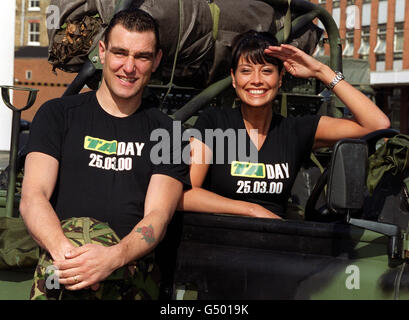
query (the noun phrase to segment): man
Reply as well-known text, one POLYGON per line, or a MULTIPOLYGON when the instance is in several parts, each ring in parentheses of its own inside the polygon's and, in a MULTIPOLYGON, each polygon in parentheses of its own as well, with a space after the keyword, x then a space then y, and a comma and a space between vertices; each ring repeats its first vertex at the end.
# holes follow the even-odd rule
POLYGON ((172 121, 142 97, 151 75, 159 66, 162 55, 159 45, 158 29, 151 16, 140 10, 126 10, 115 15, 106 30, 104 40, 99 42, 99 53, 103 69, 103 82, 97 91, 49 101, 38 111, 32 125, 25 167, 20 212, 32 236, 51 256, 54 266, 58 269, 59 283, 69 290, 94 289, 115 270, 151 252, 164 236, 185 184, 189 184, 188 167, 182 164, 153 165, 150 160, 150 150, 153 145, 149 138, 155 128, 172 129, 172 121), (107 247, 91 243, 76 248, 63 232, 59 221, 72 217, 90 217, 108 223, 121 239, 118 244, 107 247))

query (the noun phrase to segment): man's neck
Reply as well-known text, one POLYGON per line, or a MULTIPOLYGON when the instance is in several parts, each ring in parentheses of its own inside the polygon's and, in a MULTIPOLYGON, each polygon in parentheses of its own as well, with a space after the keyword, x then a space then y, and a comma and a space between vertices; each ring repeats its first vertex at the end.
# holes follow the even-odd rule
POLYGON ((113 116, 118 117, 126 117, 134 113, 139 107, 141 103, 141 94, 127 99, 118 97, 113 94, 108 88, 103 81, 100 87, 96 93, 97 99, 100 105, 104 110, 106 112, 113 116))

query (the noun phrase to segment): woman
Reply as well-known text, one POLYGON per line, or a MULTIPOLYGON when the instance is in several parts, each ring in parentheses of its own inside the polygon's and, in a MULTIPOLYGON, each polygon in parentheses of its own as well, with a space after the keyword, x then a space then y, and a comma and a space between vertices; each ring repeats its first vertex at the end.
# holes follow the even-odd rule
MULTIPOLYGON (((241 103, 240 107, 233 109, 212 109, 202 114, 195 127, 205 136, 205 129, 223 129, 246 130, 246 145, 257 150, 258 160, 250 164, 238 158, 231 162, 220 164, 214 163, 218 152, 224 152, 219 149, 212 149, 212 143, 196 138, 191 139, 192 160, 190 171, 192 189, 185 192, 179 205, 180 210, 232 214, 269 218, 279 218, 284 216, 286 206, 294 180, 304 160, 308 158, 312 149, 333 145, 338 140, 344 138, 358 138, 372 131, 389 127, 390 123, 385 114, 368 98, 345 81, 330 68, 298 49, 290 45, 278 45, 277 41, 271 34, 249 31, 237 37, 233 43, 232 54, 232 84, 241 103), (329 87, 353 114, 355 120, 339 119, 325 116, 283 117, 273 113, 272 107, 283 77, 282 66, 295 77, 305 78, 314 77, 329 87)), ((238 145, 229 145, 225 152, 238 145)))

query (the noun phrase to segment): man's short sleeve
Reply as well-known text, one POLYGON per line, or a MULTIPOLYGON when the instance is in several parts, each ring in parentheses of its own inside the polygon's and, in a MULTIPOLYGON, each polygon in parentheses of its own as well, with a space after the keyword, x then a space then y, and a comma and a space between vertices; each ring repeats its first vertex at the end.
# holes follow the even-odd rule
POLYGON ((183 163, 177 164, 174 163, 170 164, 164 164, 156 165, 153 170, 153 174, 161 174, 169 176, 181 182, 182 182, 184 190, 185 189, 190 189, 191 185, 189 173, 189 166, 187 165, 182 162, 183 163))
MULTIPOLYGON (((184 189, 187 189, 191 187, 189 168, 190 156, 190 152, 189 141, 183 141, 183 131, 178 138, 178 133, 174 134, 173 127, 167 125, 166 127, 169 134, 166 138, 161 141, 161 145, 164 148, 161 153, 163 157, 158 157, 154 162, 152 174, 161 174, 169 176, 178 180, 183 183, 184 189)), ((180 129, 182 126, 180 122, 180 129)), ((152 153, 151 155, 151 161, 152 159, 152 153)))
POLYGON ((27 154, 31 152, 39 152, 47 154, 55 158, 60 161, 64 130, 64 125, 63 108, 57 100, 52 100, 47 102, 38 110, 30 127, 30 132, 28 145, 26 151, 27 154))

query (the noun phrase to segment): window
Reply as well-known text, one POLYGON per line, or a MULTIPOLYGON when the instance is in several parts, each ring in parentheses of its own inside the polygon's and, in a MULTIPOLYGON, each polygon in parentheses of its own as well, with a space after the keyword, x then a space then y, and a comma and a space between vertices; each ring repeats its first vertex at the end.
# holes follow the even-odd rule
POLYGON ((339 8, 340 4, 340 0, 333 0, 333 8, 339 8))
POLYGON ((369 38, 369 26, 365 27, 362 27, 361 36, 361 42, 360 47, 358 51, 358 55, 359 54, 361 59, 368 59, 370 49, 369 38))
POLYGON ((374 53, 378 56, 381 55, 385 55, 386 51, 386 25, 378 25, 378 32, 377 39, 377 43, 374 49, 374 53))
POLYGON ((26 70, 25 75, 26 73, 26 80, 31 80, 32 78, 32 71, 30 70, 26 70))
POLYGON ((349 29, 360 29, 361 25, 360 18, 361 20, 360 13, 360 8, 354 5, 348 5, 346 9, 346 28, 349 29))
POLYGON ((32 22, 30 23, 29 24, 28 41, 28 45, 33 46, 39 46, 40 44, 40 23, 38 22, 32 22))
POLYGON ((394 41, 394 53, 401 53, 403 52, 404 36, 403 38, 404 34, 403 23, 401 22, 402 23, 397 23, 395 24, 394 41))
POLYGON ((385 55, 379 55, 377 56, 376 67, 376 71, 385 71, 385 55))
POLYGON ((403 69, 403 62, 402 58, 398 60, 394 60, 393 63, 393 71, 402 71, 403 69))
POLYGON ((378 28, 377 43, 374 49, 374 52, 376 56, 376 71, 385 71, 385 64, 386 44, 386 25, 384 24, 382 25, 378 25, 378 28))
POLYGON ((378 14, 378 25, 381 24, 386 24, 387 20, 388 6, 388 1, 379 1, 378 14))
POLYGON ((31 11, 40 11, 40 0, 29 0, 28 6, 28 10, 31 11))
POLYGON ((396 71, 402 71, 403 65, 403 55, 404 35, 403 22, 399 22, 401 23, 395 23, 394 34, 394 53, 393 70, 396 71))
POLYGON ((405 10, 405 1, 403 0, 396 0, 395 5, 395 22, 404 22, 405 10))
POLYGON ((353 57, 354 51, 354 32, 347 32, 346 37, 345 46, 342 54, 346 57, 353 57))
POLYGON ((369 26, 371 22, 371 3, 364 3, 362 7, 362 16, 361 18, 362 22, 362 26, 369 26))
POLYGON ((332 16, 338 27, 339 29, 340 23, 340 17, 341 11, 339 7, 338 8, 334 8, 332 11, 332 16))

